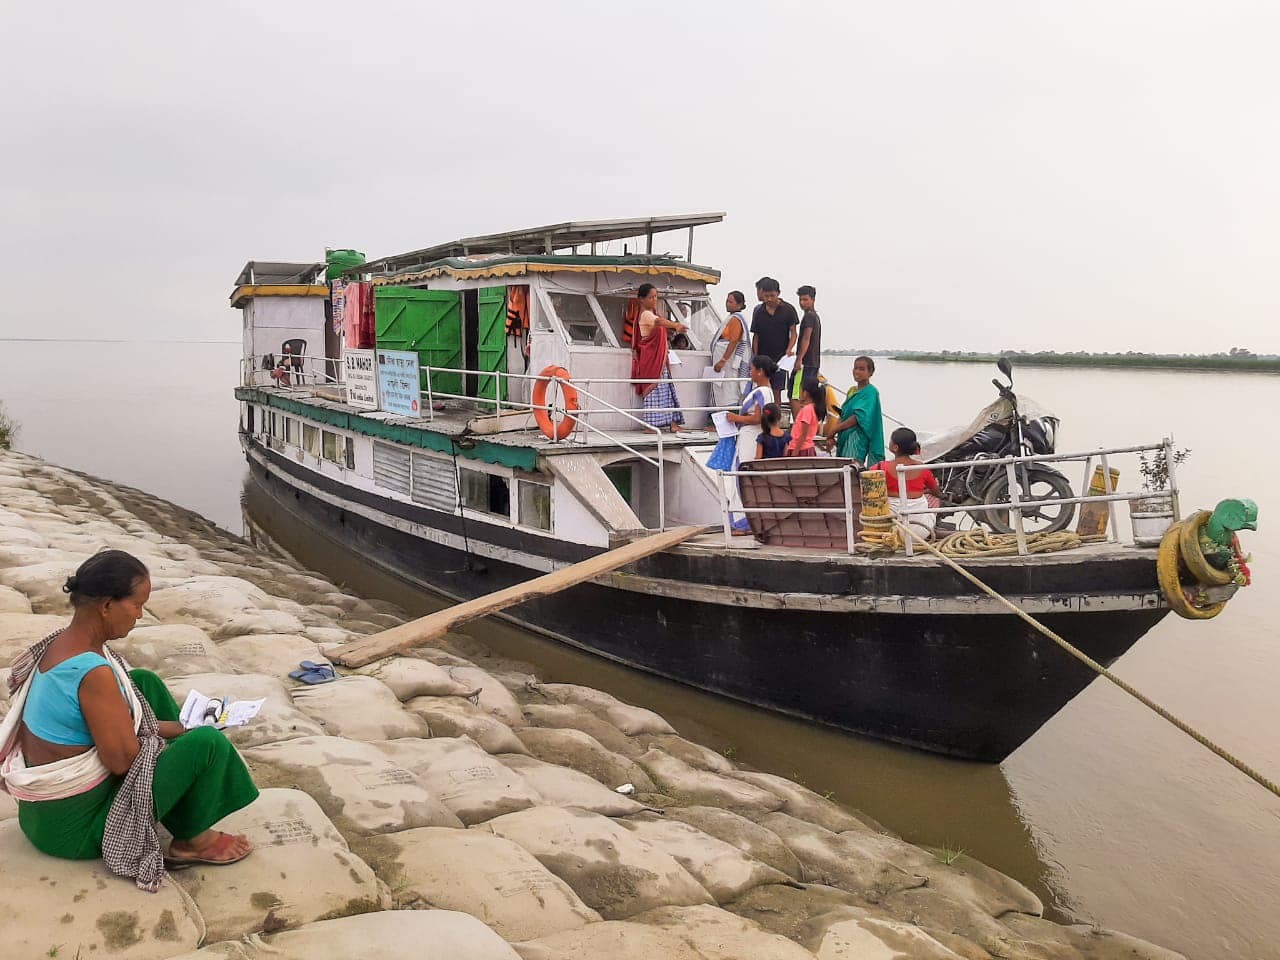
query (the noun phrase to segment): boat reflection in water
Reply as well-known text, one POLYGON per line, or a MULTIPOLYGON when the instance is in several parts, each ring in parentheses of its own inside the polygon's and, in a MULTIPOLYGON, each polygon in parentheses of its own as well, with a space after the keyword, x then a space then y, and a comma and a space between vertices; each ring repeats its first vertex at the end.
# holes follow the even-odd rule
MULTIPOLYGON (((542 681, 584 684, 659 712, 685 737, 721 751, 738 763, 793 779, 866 813, 914 843, 958 848, 1027 885, 1041 898, 1051 919, 1068 920, 1053 886, 1055 880, 1018 812, 1017 802, 1000 765, 954 760, 850 734, 758 709, 628 668, 527 631, 495 616, 464 627, 461 632, 481 642, 495 657, 524 661, 542 681)), ((448 605, 445 600, 353 553, 321 530, 305 509, 290 509, 287 497, 276 499, 251 472, 243 483, 242 504, 246 536, 260 547, 283 550, 303 565, 363 596, 391 601, 414 615, 423 615, 448 605)))

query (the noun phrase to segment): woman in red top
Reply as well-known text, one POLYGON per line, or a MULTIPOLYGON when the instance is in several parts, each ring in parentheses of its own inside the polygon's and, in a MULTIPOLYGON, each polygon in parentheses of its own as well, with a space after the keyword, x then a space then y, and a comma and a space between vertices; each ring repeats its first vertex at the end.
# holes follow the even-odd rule
MULTIPOLYGON (((899 465, 921 464, 914 456, 919 453, 919 445, 915 432, 908 428, 901 427, 892 432, 889 448, 895 459, 882 461, 871 468, 884 471, 891 509, 901 506, 898 472, 899 465)), ((929 469, 905 473, 908 508, 938 507, 942 494, 936 479, 929 469)), ((923 537, 928 538, 932 535, 937 514, 927 513, 908 513, 905 518, 907 525, 923 537)))

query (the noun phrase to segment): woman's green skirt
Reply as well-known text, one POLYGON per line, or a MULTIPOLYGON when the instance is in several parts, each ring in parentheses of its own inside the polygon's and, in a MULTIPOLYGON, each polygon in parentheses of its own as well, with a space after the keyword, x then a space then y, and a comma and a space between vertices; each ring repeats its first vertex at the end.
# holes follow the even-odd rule
MULTIPOLYGON (((201 726, 166 744, 158 759, 152 786, 156 817, 176 839, 188 839, 210 828, 214 823, 255 800, 259 793, 238 753, 220 730, 201 726)), ((106 818, 123 778, 112 776, 91 790, 69 798, 36 802, 18 801, 18 819, 23 832, 37 849, 52 856, 69 859, 95 859, 101 857, 106 818)), ((132 680, 159 720, 178 721, 180 708, 157 674, 141 669, 130 671, 132 680)))

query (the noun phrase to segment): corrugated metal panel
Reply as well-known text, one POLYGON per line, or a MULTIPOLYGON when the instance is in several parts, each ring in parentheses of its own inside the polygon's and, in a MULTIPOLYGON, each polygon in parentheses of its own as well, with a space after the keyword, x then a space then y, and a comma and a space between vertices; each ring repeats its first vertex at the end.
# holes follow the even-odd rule
POLYGON ((410 452, 392 446, 375 442, 373 453, 374 479, 378 486, 406 495, 410 494, 410 452))
POLYGON ((452 461, 439 459, 416 453, 412 455, 413 471, 413 488, 411 496, 414 502, 436 509, 452 513, 455 509, 457 501, 456 478, 452 461))

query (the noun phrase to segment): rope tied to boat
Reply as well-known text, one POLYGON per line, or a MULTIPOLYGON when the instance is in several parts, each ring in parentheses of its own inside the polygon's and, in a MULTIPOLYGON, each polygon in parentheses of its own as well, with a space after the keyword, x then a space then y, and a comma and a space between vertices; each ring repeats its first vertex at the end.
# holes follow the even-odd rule
POLYGON ((894 527, 899 536, 910 538, 984 593, 999 603, 1069 654, 1112 683, 1274 795, 1280 798, 1280 786, 1138 690, 1013 603, 902 522, 895 520, 894 527))

